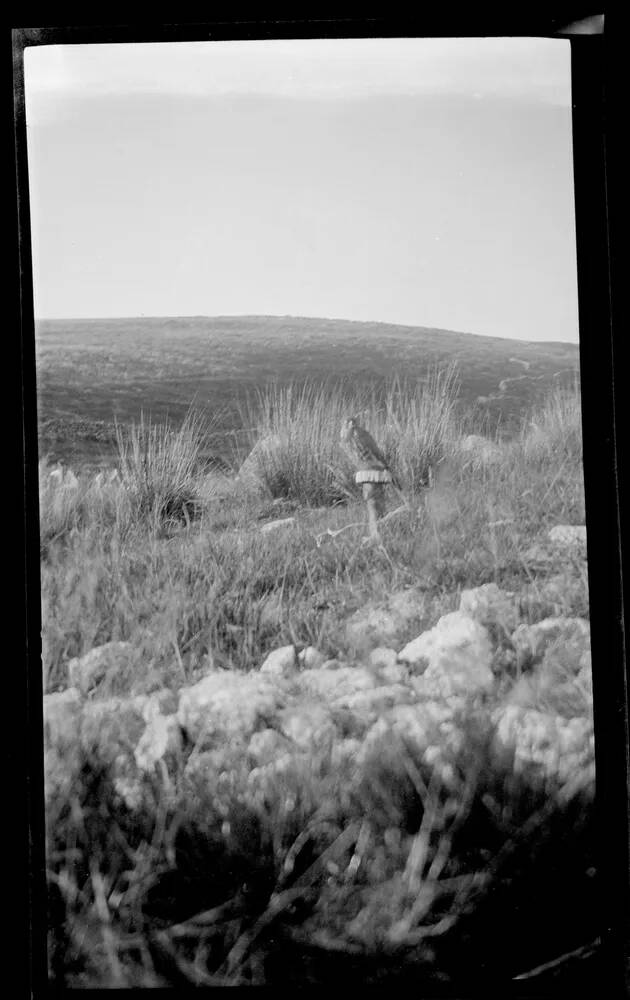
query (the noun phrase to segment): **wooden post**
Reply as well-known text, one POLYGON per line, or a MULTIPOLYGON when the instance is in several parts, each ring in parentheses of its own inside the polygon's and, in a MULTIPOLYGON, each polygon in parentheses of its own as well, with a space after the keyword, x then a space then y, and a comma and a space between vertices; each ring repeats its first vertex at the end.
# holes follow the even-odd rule
POLYGON ((369 533, 371 538, 380 539, 377 523, 382 514, 384 501, 384 487, 386 483, 391 481, 391 476, 388 471, 368 469, 356 472, 355 481, 362 486, 363 497, 366 503, 368 517, 369 533))
POLYGON ((369 533, 372 538, 379 538, 377 523, 382 511, 382 485, 374 483, 363 483, 363 496, 366 502, 368 517, 369 533))

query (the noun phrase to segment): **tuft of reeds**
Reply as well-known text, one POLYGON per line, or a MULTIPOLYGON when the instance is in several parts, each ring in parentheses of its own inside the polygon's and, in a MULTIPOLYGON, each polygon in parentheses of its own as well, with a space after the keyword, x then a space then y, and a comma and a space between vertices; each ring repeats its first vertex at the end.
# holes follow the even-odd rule
POLYGON ((157 425, 143 414, 139 422, 126 427, 115 425, 121 479, 137 519, 147 519, 155 527, 167 523, 190 523, 200 512, 200 457, 205 441, 206 429, 201 415, 190 409, 180 426, 175 428, 167 421, 157 425))
POLYGON ((581 398, 578 378, 572 386, 554 388, 523 422, 520 434, 520 443, 526 459, 546 461, 557 459, 582 462, 582 427, 581 398))
POLYGON ((445 454, 457 433, 456 406, 458 382, 456 365, 432 368, 423 383, 395 379, 378 390, 354 392, 343 386, 308 383, 303 385, 269 386, 249 398, 242 412, 243 424, 255 428, 251 439, 256 475, 264 490, 274 498, 290 498, 309 506, 323 506, 359 495, 354 480, 354 467, 340 446, 339 437, 343 421, 353 415, 372 434, 387 458, 392 471, 406 492, 415 493, 428 483, 429 472, 445 454))

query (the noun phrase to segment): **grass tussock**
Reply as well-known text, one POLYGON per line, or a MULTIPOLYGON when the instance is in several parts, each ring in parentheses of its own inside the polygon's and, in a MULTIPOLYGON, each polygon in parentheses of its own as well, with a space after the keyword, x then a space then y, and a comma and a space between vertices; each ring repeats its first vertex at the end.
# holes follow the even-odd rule
MULTIPOLYGON (((361 769, 323 749, 290 762, 283 771, 260 767, 253 790, 243 747, 218 747, 211 763, 192 774, 183 755, 145 777, 135 806, 124 800, 111 767, 86 755, 71 795, 53 797, 47 817, 51 980, 65 986, 372 985, 455 986, 499 984, 594 939, 593 812, 589 793, 570 795, 496 757, 487 705, 475 705, 461 724, 467 736, 444 782, 405 743, 384 742, 361 769)), ((437 373, 425 387, 393 385, 379 396, 358 398, 317 386, 263 392, 249 415, 255 441, 276 441, 261 458, 262 498, 234 479, 208 491, 201 457, 201 423, 191 416, 180 430, 144 422, 119 432, 120 484, 84 479, 64 493, 41 468, 43 662, 47 692, 67 687, 68 660, 110 640, 129 642, 129 662, 103 697, 191 684, 211 668, 256 670, 270 650, 281 645, 315 646, 327 656, 351 656, 345 626, 354 611, 412 587, 427 628, 458 605, 460 590, 492 581, 519 594, 523 622, 560 614, 588 617, 587 569, 580 554, 547 559, 544 542, 548 527, 585 523, 578 390, 556 394, 526 418, 521 434, 477 465, 459 453, 455 372, 437 373), (362 545, 365 514, 338 443, 341 422, 354 413, 380 443, 404 488, 407 506, 381 525, 381 546, 362 545), (285 511, 294 511, 296 523, 278 533, 262 534, 261 523, 285 511), (429 467, 437 470, 430 490, 425 486, 429 467)))
POLYGON ((122 483, 137 518, 143 518, 156 525, 166 522, 187 523, 199 513, 200 456, 204 445, 206 430, 201 416, 190 409, 179 427, 174 428, 168 422, 156 424, 142 416, 139 423, 133 423, 127 428, 116 425, 118 459, 122 483))
MULTIPOLYGON (((67 660, 107 641, 126 640, 144 651, 134 682, 142 688, 153 677, 192 678, 210 665, 247 670, 260 664, 271 648, 293 642, 316 645, 331 657, 345 650, 344 620, 364 603, 384 601, 398 588, 421 587, 431 605, 433 618, 454 608, 459 590, 492 581, 522 594, 532 621, 543 608, 556 613, 588 614, 588 586, 582 558, 566 556, 560 581, 555 563, 531 555, 553 524, 584 524, 583 473, 577 449, 545 461, 524 435, 502 447, 496 462, 475 467, 454 452, 438 465, 437 482, 381 526, 383 549, 363 546, 365 513, 362 502, 351 497, 346 505, 297 511, 295 525, 276 534, 260 534, 263 521, 283 516, 282 505, 251 495, 239 481, 226 481, 224 493, 206 491, 203 473, 195 464, 197 434, 165 432, 158 439, 147 426, 130 430, 123 484, 95 486, 79 477, 79 488, 66 494, 46 485, 42 511, 42 584, 44 665, 49 691, 64 685, 67 660), (158 512, 182 513, 177 529, 165 533, 158 512), (198 519, 184 524, 191 500, 204 505, 198 519)), ((293 398, 291 413, 303 409, 306 426, 326 437, 320 453, 305 448, 302 468, 298 446, 292 451, 300 491, 311 478, 308 496, 330 500, 332 479, 326 459, 339 462, 337 441, 340 421, 348 411, 341 398, 326 408, 321 390, 293 398), (308 416, 309 399, 319 407, 308 416)), ((387 423, 379 436, 377 422, 388 413, 419 412, 419 401, 391 396, 368 424, 387 447, 387 423)), ((444 438, 436 436, 406 450, 410 467, 424 445, 438 453, 444 438)), ((422 428, 412 422, 401 438, 409 442, 422 428)), ((578 412, 579 398, 562 403, 569 416, 578 412)), ((293 428, 298 443, 308 440, 300 426, 293 428)), ((422 475, 422 457, 407 475, 422 475)), ((396 471, 404 475, 403 455, 398 451, 396 471)), ((553 428, 559 427, 556 407, 553 428)))
POLYGON ((259 478, 266 492, 273 497, 293 499, 306 506, 322 506, 360 495, 354 481, 355 468, 340 447, 339 436, 342 422, 350 416, 356 416, 377 441, 402 487, 407 493, 416 493, 427 483, 430 470, 440 461, 457 435, 456 405, 458 389, 457 368, 453 364, 446 369, 433 369, 422 384, 395 380, 378 392, 348 392, 347 388, 308 384, 302 386, 270 387, 250 399, 243 413, 244 423, 255 428, 252 443, 259 478))
POLYGON ((157 774, 145 779, 141 807, 125 805, 111 771, 86 756, 72 803, 57 797, 51 804, 48 826, 50 975, 55 985, 118 987, 142 986, 327 985, 333 982, 464 987, 502 983, 594 938, 597 932, 595 888, 591 874, 594 857, 593 802, 589 789, 562 792, 532 775, 515 774, 510 760, 493 754, 488 720, 479 715, 468 726, 465 750, 453 755, 449 779, 439 779, 410 746, 389 744, 376 750, 363 771, 333 762, 324 750, 281 772, 260 776, 258 792, 246 799, 237 788, 219 787, 213 774, 179 779, 175 789, 157 774))
POLYGON ((95 478, 81 473, 77 476, 72 473, 49 464, 45 457, 39 461, 39 475, 40 547, 44 557, 56 543, 80 536, 85 539, 94 532, 113 531, 118 537, 122 536, 130 523, 132 513, 128 495, 121 490, 119 481, 96 482, 95 478))
POLYGON ((558 461, 575 463, 582 461, 582 425, 581 400, 578 379, 570 388, 555 388, 527 417, 523 422, 520 435, 519 443, 527 459, 548 462, 558 461))

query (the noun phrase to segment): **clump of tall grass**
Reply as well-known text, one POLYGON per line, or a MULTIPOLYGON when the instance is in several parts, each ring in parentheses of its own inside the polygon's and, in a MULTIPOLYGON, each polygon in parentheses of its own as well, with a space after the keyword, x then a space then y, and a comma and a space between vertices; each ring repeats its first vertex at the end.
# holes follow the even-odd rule
POLYGON ((579 383, 576 377, 574 384, 568 387, 555 387, 528 416, 521 429, 519 441, 526 459, 547 461, 561 459, 582 462, 582 432, 581 399, 579 383))
POLYGON ((39 487, 40 541, 42 555, 46 552, 51 544, 78 531, 102 530, 111 525, 117 525, 120 529, 128 520, 129 512, 126 495, 119 483, 114 481, 101 484, 87 475, 81 473, 78 478, 69 470, 64 473, 50 466, 48 458, 40 459, 38 469, 39 487))
POLYGON ((342 500, 352 492, 353 480, 350 464, 340 451, 338 441, 340 426, 350 410, 358 405, 358 398, 347 400, 341 388, 331 388, 313 383, 268 386, 248 399, 241 410, 244 425, 254 428, 254 458, 257 478, 265 491, 275 498, 287 497, 309 506, 324 506, 342 500))
POLYGON ((384 453, 393 472, 405 491, 415 492, 427 483, 429 470, 443 457, 456 433, 455 409, 458 387, 456 368, 452 365, 445 369, 434 368, 422 384, 394 380, 377 391, 349 392, 345 386, 328 386, 309 383, 284 387, 269 386, 247 402, 242 415, 244 424, 255 427, 255 455, 256 475, 266 491, 275 497, 289 497, 309 506, 323 506, 359 494, 354 481, 355 467, 340 446, 340 431, 344 420, 353 415, 371 433, 384 453))
POLYGON ((386 455, 391 458, 392 467, 406 492, 415 493, 428 484, 430 473, 446 455, 458 434, 458 423, 456 412, 459 383, 456 364, 430 369, 426 381, 421 386, 407 381, 396 381, 387 391, 379 424, 376 428, 386 455))
POLYGON ((201 465, 200 456, 205 442, 206 430, 201 415, 191 409, 180 426, 175 428, 168 421, 158 424, 153 423, 142 414, 139 422, 126 427, 116 424, 116 439, 118 451, 118 461, 122 482, 136 516, 157 526, 166 522, 187 523, 199 514, 200 509, 201 465))

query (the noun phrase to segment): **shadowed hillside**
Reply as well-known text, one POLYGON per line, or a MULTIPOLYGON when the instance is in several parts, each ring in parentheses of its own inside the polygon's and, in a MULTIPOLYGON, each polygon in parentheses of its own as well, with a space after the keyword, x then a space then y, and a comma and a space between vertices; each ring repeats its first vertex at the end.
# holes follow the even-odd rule
POLYGON ((461 403, 492 430, 499 426, 509 433, 517 424, 524 406, 545 395, 550 386, 572 381, 579 365, 577 345, 562 343, 538 343, 477 336, 421 327, 314 318, 244 316, 81 320, 41 320, 36 331, 40 450, 56 459, 97 464, 115 452, 114 417, 124 424, 139 418, 141 409, 160 420, 167 414, 178 423, 192 402, 206 412, 219 433, 214 443, 217 452, 229 456, 240 436, 242 403, 248 393, 271 382, 281 385, 303 381, 349 382, 355 390, 397 377, 424 380, 433 366, 458 363, 461 403))

